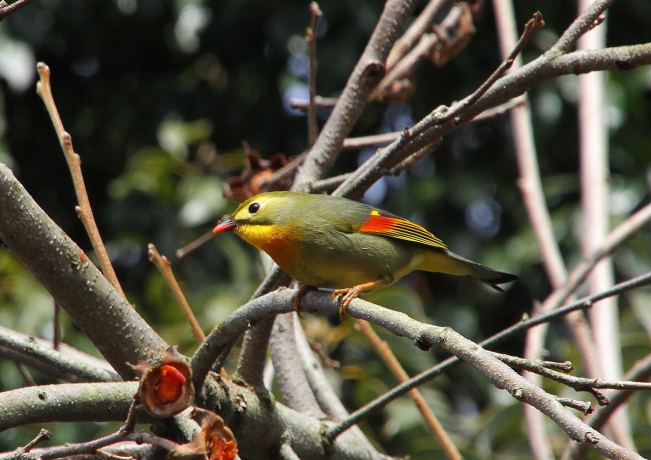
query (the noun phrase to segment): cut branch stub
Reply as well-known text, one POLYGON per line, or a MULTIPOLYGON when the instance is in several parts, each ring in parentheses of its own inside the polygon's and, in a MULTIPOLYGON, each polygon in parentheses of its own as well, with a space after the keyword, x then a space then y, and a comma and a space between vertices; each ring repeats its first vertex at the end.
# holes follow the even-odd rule
POLYGON ((141 376, 137 396, 150 414, 160 418, 166 418, 181 412, 191 405, 194 401, 195 391, 191 376, 191 369, 186 359, 179 354, 176 345, 167 349, 164 353, 161 360, 152 364, 143 361, 133 367, 134 371, 141 376))

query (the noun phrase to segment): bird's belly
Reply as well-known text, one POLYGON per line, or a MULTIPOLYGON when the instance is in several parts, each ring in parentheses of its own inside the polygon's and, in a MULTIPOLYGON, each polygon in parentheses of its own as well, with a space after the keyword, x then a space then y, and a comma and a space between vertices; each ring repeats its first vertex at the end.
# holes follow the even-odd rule
POLYGON ((283 268, 288 274, 302 283, 314 286, 334 289, 345 288, 381 279, 389 284, 396 281, 409 272, 419 263, 413 255, 409 245, 401 242, 378 236, 355 233, 356 234, 341 234, 334 240, 332 236, 322 241, 306 242, 302 245, 301 256, 293 267, 283 268))

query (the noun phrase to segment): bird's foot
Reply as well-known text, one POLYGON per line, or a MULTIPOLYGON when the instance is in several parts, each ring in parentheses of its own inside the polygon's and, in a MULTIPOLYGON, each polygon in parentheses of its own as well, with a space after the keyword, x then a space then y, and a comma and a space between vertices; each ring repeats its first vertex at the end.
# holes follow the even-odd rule
POLYGON ((364 285, 358 285, 353 287, 349 288, 338 289, 333 292, 332 297, 333 301, 336 301, 339 296, 342 295, 340 301, 339 316, 341 321, 343 321, 348 307, 352 301, 358 297, 361 293, 365 292, 364 285))
POLYGON ((377 288, 389 284, 383 279, 373 281, 354 286, 349 288, 337 289, 333 292, 332 297, 335 302, 339 296, 342 295, 339 311, 340 320, 343 321, 344 317, 347 312, 347 309, 351 302, 362 294, 377 288))
POLYGON ((316 287, 308 285, 302 285, 298 290, 291 300, 291 306, 296 312, 300 319, 303 319, 301 315, 302 310, 302 300, 305 295, 309 292, 317 289, 316 287))

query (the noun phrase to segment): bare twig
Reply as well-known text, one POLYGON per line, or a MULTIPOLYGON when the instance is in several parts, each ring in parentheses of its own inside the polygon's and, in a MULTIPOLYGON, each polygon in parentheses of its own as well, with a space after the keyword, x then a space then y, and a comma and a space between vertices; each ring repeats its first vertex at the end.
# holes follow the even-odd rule
POLYGON ((345 139, 341 150, 349 150, 385 144, 395 141, 401 134, 401 132, 391 132, 382 134, 345 139))
MULTIPOLYGON (((345 139, 342 150, 354 150, 374 146, 386 144, 396 141, 403 132, 395 132, 373 135, 349 138, 345 139)), ((513 99, 492 109, 487 110, 482 113, 473 119, 472 122, 484 121, 491 118, 501 115, 514 108, 526 105, 527 101, 525 97, 521 96, 513 99)))
POLYGON ((176 298, 191 328, 192 333, 199 343, 205 341, 205 335, 185 297, 172 271, 170 262, 165 256, 161 256, 154 245, 150 243, 148 246, 149 259, 155 264, 167 282, 176 298))
POLYGON ((351 173, 347 173, 318 181, 312 184, 312 193, 317 193, 328 192, 337 188, 346 180, 351 176, 351 173))
POLYGON ((601 50, 576 52, 565 55, 553 55, 545 54, 518 70, 503 77, 483 96, 457 119, 444 124, 438 124, 436 120, 445 114, 446 107, 438 108, 420 121, 412 128, 407 130, 394 142, 371 157, 362 167, 357 169, 345 183, 339 188, 338 195, 351 197, 360 195, 388 170, 417 150, 439 138, 454 131, 469 122, 483 111, 523 94, 535 84, 561 75, 602 70, 630 69, 651 63, 651 43, 647 44, 609 48, 601 50))
POLYGON ((19 362, 15 362, 16 367, 25 382, 28 386, 36 386, 37 384, 33 377, 29 371, 26 367, 26 366, 19 362))
POLYGON ((42 442, 51 438, 51 434, 48 430, 44 429, 41 429, 38 435, 31 441, 26 445, 23 448, 23 452, 28 452, 30 451, 36 446, 42 442))
MULTIPOLYGON (((546 393, 516 373, 505 364, 493 357, 491 353, 464 338, 449 328, 425 325, 401 313, 387 309, 356 299, 350 304, 348 312, 351 316, 379 323, 393 333, 410 339, 421 348, 426 349, 432 346, 437 346, 446 351, 471 364, 478 370, 497 388, 508 390, 509 394, 519 401, 532 405, 552 419, 571 438, 582 443, 588 436, 597 441, 590 446, 598 453, 609 456, 620 456, 635 459, 642 459, 639 455, 618 445, 586 425, 562 407, 555 397, 546 393)), ((329 298, 326 304, 319 302, 328 298, 320 293, 311 292, 305 295, 305 306, 331 309, 329 305, 336 306, 329 298)), ((333 440, 350 426, 343 422, 327 430, 326 439, 333 440)))
POLYGON ((140 444, 146 443, 161 447, 168 451, 179 445, 167 439, 155 436, 149 433, 144 432, 130 433, 123 433, 120 431, 109 435, 86 443, 72 444, 40 450, 39 455, 42 460, 50 460, 77 455, 88 454, 95 452, 99 449, 116 443, 122 441, 135 441, 140 444))
POLYGON ((298 168, 303 162, 307 156, 307 152, 304 152, 292 159, 285 165, 274 173, 274 174, 260 182, 260 188, 267 188, 274 184, 278 182, 282 182, 291 177, 295 175, 298 168))
POLYGON ((61 332, 60 317, 61 309, 55 301, 53 304, 54 313, 53 318, 53 334, 52 345, 53 349, 58 351, 60 346, 61 338, 60 336, 61 332))
POLYGON ((445 115, 436 120, 436 124, 443 124, 459 116, 475 103, 494 85, 497 80, 503 76, 508 69, 512 66, 515 59, 521 52, 524 47, 538 29, 545 25, 540 12, 536 12, 531 20, 528 21, 522 34, 515 47, 504 61, 482 85, 472 94, 461 101, 453 105, 445 115))
POLYGON ((494 355, 503 362, 512 367, 529 371, 550 379, 561 383, 578 391, 587 391, 593 393, 597 399, 599 405, 605 405, 609 404, 608 400, 606 396, 593 390, 602 389, 631 390, 651 390, 651 383, 616 380, 608 380, 596 378, 589 378, 572 376, 551 368, 547 362, 516 357, 494 352, 494 355))
MULTIPOLYGON (((318 96, 315 96, 314 101, 317 107, 331 108, 335 106, 339 98, 330 98, 318 96)), ((307 111, 310 103, 309 101, 297 99, 293 99, 290 103, 290 108, 297 110, 307 111)))
POLYGON ((134 397, 124 424, 119 430, 120 433, 125 434, 133 433, 136 425, 139 414, 143 407, 137 397, 134 397))
POLYGON ((190 253, 215 238, 216 234, 210 231, 183 247, 178 249, 176 252, 176 257, 180 260, 186 257, 190 253))
POLYGON ((318 133, 316 110, 316 76, 317 70, 316 47, 316 36, 319 19, 323 16, 317 3, 313 1, 310 5, 311 19, 311 24, 306 33, 306 40, 308 44, 309 57, 310 67, 308 85, 310 98, 307 112, 308 130, 308 146, 311 147, 315 143, 318 133))
MULTIPOLYGON (((599 408, 589 417, 585 420, 587 424, 598 430, 600 430, 613 414, 635 394, 634 390, 620 391, 610 398, 610 404, 599 408)), ((651 375, 651 353, 643 359, 637 362, 623 377, 628 380, 648 380, 651 375)), ((586 445, 570 442, 562 456, 562 460, 575 460, 583 457, 587 449, 586 445)))
POLYGON ((10 15, 25 6, 31 3, 34 0, 18 0, 13 3, 8 5, 3 1, 0 5, 0 22, 6 17, 10 15))
POLYGON ((392 69, 396 64, 410 50, 429 28, 433 21, 437 13, 451 0, 430 0, 428 4, 401 37, 397 40, 395 45, 392 49, 387 59, 387 69, 392 69))
POLYGON ((385 5, 384 10, 366 48, 354 69, 340 97, 316 142, 307 157, 293 187, 294 191, 307 191, 311 183, 322 178, 332 166, 345 140, 367 103, 367 97, 385 74, 384 64, 391 48, 397 39, 415 6, 415 0, 388 0, 385 5))
POLYGON ((53 98, 50 80, 50 69, 44 62, 38 62, 37 68, 41 80, 37 84, 37 93, 41 96, 50 116, 70 170, 79 203, 77 213, 86 229, 99 260, 104 274, 111 284, 122 296, 126 298, 117 278, 105 247, 100 236, 92 211, 88 197, 81 169, 81 161, 79 155, 74 152, 71 136, 65 130, 53 98))
MULTIPOLYGON (((447 433, 434 413, 431 409, 418 389, 414 388, 408 392, 415 405, 420 412, 427 425, 439 441, 443 450, 449 459, 454 460, 458 460, 463 459, 463 457, 447 433)), ((395 377, 401 382, 409 381, 409 376, 399 362, 391 350, 387 343, 380 338, 366 320, 355 319, 355 328, 361 332, 367 339, 395 377)))
POLYGON ((576 410, 580 411, 587 415, 593 412, 594 410, 591 403, 589 402, 580 401, 567 398, 556 397, 557 401, 566 407, 572 408, 576 410))
MULTIPOLYGON (((599 453, 613 455, 628 455, 632 458, 639 459, 638 455, 624 449, 586 426, 577 418, 561 408, 554 396, 549 395, 525 380, 507 366, 479 347, 468 342, 448 328, 426 325, 411 319, 403 314, 357 299, 351 303, 348 312, 351 316, 364 319, 383 326, 393 333, 405 337, 424 348, 436 345, 470 362, 499 388, 507 388, 516 399, 534 405, 551 417, 573 440, 582 441, 588 435, 600 441, 590 446, 599 453)), ((204 344, 211 342, 211 346, 219 346, 231 337, 237 337, 248 325, 250 321, 257 321, 271 314, 291 311, 291 300, 296 290, 279 290, 254 300, 236 310, 227 321, 214 330, 204 344)), ((307 309, 338 311, 339 305, 333 301, 329 293, 316 291, 305 294, 303 305, 307 309)), ((328 439, 332 439, 356 422, 348 419, 328 430, 327 435, 328 439)))
MULTIPOLYGON (((417 27, 408 33, 413 35, 407 36, 407 33, 403 37, 408 36, 406 41, 419 40, 415 47, 412 43, 403 42, 404 45, 409 45, 410 51, 404 47, 400 51, 396 51, 396 46, 392 50, 393 54, 395 50, 394 58, 398 59, 398 53, 403 54, 407 54, 399 56, 399 60, 391 60, 391 54, 387 62, 387 73, 377 86, 369 96, 369 100, 374 100, 390 87, 392 83, 409 74, 419 60, 441 42, 441 37, 435 33, 430 33, 424 34, 419 30, 424 24, 416 24, 422 17, 424 21, 429 14, 421 14, 417 20, 411 25, 417 27), (421 35, 418 37, 415 36, 419 31, 421 35)), ((444 19, 441 23, 440 29, 458 31, 460 19, 467 13, 467 5, 463 4, 456 4, 450 10, 444 19)), ((433 4, 437 1, 436 0, 429 3, 428 7, 439 8, 433 4)))
POLYGON ((425 146, 420 149, 392 168, 388 173, 390 175, 397 175, 404 171, 412 169, 419 162, 425 157, 435 151, 440 145, 443 139, 439 138, 433 143, 425 146))

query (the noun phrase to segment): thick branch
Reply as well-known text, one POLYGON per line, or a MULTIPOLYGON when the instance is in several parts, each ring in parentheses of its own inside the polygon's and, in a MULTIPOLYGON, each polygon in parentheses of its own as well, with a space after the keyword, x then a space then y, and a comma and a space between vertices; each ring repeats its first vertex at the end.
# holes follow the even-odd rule
POLYGON ((168 346, 134 310, 131 306, 110 284, 84 253, 44 212, 33 200, 7 167, 0 163, 0 237, 43 286, 48 290, 55 300, 70 316, 124 379, 134 375, 127 362, 135 363, 158 355, 168 346))
POLYGON ((23 388, 0 393, 0 431, 28 424, 54 422, 109 421, 125 421, 134 395, 137 391, 138 382, 120 382, 118 383, 93 383, 49 385, 23 388))

